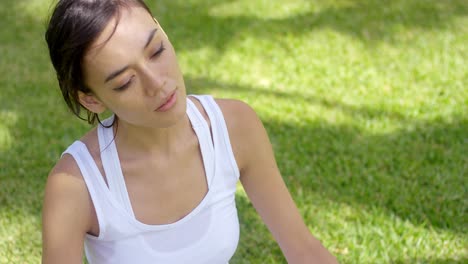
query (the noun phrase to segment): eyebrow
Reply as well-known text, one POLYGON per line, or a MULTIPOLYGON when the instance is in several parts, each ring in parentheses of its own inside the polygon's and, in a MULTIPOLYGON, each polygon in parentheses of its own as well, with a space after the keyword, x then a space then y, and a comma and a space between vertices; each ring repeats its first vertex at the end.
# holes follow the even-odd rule
POLYGON ((156 28, 152 30, 149 35, 146 43, 144 47, 145 50, 149 45, 154 37, 154 36, 158 29, 156 28))
MULTIPOLYGON (((129 68, 128 64, 127 66, 113 72, 106 77, 105 82, 106 83, 115 78, 124 72, 129 68)), ((143 49, 146 49, 149 45, 153 39, 158 29, 156 28, 151 31, 149 35, 146 43, 143 49)))

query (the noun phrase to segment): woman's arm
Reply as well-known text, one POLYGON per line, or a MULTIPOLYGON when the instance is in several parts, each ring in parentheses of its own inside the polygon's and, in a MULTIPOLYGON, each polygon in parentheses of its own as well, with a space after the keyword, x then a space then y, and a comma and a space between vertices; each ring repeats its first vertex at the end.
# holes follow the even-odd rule
POLYGON ((42 222, 43 248, 42 263, 46 264, 63 263, 82 263, 83 253, 83 246, 85 234, 90 230, 91 222, 91 213, 94 209, 85 184, 78 167, 73 159, 70 155, 64 155, 54 168, 49 175, 46 186, 43 210, 43 224, 42 222))
POLYGON ((247 194, 257 211, 277 241, 288 262, 293 264, 306 263, 337 263, 336 259, 325 249, 317 239, 313 237, 304 222, 278 170, 270 142, 264 127, 254 111, 247 105, 241 102, 232 100, 218 100, 225 116, 235 155, 241 174, 240 179, 247 194))

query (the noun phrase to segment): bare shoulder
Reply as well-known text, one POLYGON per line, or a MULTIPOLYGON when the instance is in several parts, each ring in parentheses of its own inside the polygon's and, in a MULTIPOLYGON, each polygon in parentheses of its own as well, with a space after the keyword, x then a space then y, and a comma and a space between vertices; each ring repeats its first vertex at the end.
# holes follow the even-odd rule
POLYGON ((85 184, 79 168, 74 158, 69 154, 64 154, 58 161, 49 174, 47 182, 47 185, 53 185, 60 184, 66 181, 85 184))
POLYGON ((266 132, 260 119, 253 108, 243 101, 232 99, 215 99, 222 112, 225 120, 233 150, 237 162, 241 170, 252 160, 250 156, 255 155, 255 146, 262 142, 269 144, 266 132))
POLYGON ((82 257, 84 237, 86 233, 91 232, 92 216, 91 218, 92 204, 88 194, 87 189, 78 167, 72 156, 65 154, 57 163, 48 176, 45 192, 44 201, 42 212, 42 237, 43 253, 42 255, 43 263, 62 263, 64 262, 77 263, 82 257))
POLYGON ((234 99, 214 99, 219 106, 222 112, 227 124, 230 131, 236 132, 240 132, 247 128, 251 126, 257 126, 261 124, 261 122, 257 115, 255 111, 251 106, 244 102, 240 100, 234 99))
MULTIPOLYGON (((91 202, 86 185, 80 170, 74 158, 70 154, 65 154, 56 164, 49 174, 47 179, 44 202, 44 213, 46 214, 50 208, 54 208, 51 212, 57 212, 56 209, 63 209, 67 206, 73 205, 75 207, 80 207, 80 209, 89 209, 91 202)), ((89 210, 83 211, 79 210, 80 213, 85 213, 89 210)))
POLYGON ((63 234, 71 234, 68 232, 78 232, 77 237, 81 234, 98 232, 94 224, 94 209, 91 198, 89 195, 87 187, 80 169, 74 158, 69 154, 64 154, 58 161, 49 173, 46 184, 43 208, 43 230, 45 237, 58 236, 55 232, 60 232, 63 234))
MULTIPOLYGON (((54 187, 56 185, 61 185, 65 184, 70 185, 67 187, 82 189, 84 186, 84 191, 86 191, 86 186, 83 177, 79 168, 74 158, 69 154, 65 154, 60 158, 50 172, 48 178, 47 183, 47 187, 54 187)), ((96 151, 92 151, 96 148, 97 135, 96 131, 92 130, 83 136, 80 140, 82 142, 87 146, 91 153, 96 151)))
MULTIPOLYGON (((268 137, 261 121, 253 108, 243 101, 235 99, 226 99, 216 98, 215 101, 220 108, 226 124, 232 149, 238 166, 241 171, 254 161, 253 157, 258 154, 259 150, 265 147, 269 147, 269 142, 268 137)), ((191 99, 195 104, 209 124, 209 119, 199 100, 191 99)))

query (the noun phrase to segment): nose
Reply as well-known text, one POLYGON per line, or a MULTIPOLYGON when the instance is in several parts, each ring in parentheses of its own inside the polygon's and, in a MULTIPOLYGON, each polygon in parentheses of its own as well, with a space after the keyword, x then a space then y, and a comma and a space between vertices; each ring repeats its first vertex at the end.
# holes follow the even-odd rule
POLYGON ((166 77, 157 70, 157 69, 146 67, 142 72, 142 87, 146 95, 151 96, 156 96, 159 91, 163 90, 163 88, 166 84, 166 77))

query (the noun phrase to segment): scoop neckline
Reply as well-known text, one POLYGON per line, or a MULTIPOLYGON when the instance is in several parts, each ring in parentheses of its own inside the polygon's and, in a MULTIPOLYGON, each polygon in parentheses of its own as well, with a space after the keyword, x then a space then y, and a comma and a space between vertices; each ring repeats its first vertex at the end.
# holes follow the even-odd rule
MULTIPOLYGON (((124 214, 126 219, 137 228, 145 230, 161 230, 173 228, 186 222, 195 216, 206 206, 210 199, 211 195, 211 184, 214 173, 214 148, 208 124, 204 118, 191 100, 187 98, 187 109, 186 113, 199 142, 199 149, 202 157, 205 174, 205 178, 207 186, 207 190, 204 196, 201 200, 190 212, 174 222, 163 224, 148 224, 138 220, 133 210, 133 205, 131 208, 133 215, 128 212, 121 203, 117 201, 104 181, 104 179, 101 173, 100 174, 102 182, 105 186, 106 194, 115 208, 119 210, 121 214, 124 214)), ((106 146, 108 144, 112 152, 118 156, 118 150, 115 144, 115 140, 111 142, 105 142, 106 146)), ((113 139, 114 133, 112 128, 106 128, 100 125, 98 129, 104 129, 103 133, 111 133, 113 139)), ((120 173, 123 174, 119 158, 118 162, 120 173)), ((131 201, 127 190, 126 196, 131 201)), ((123 183, 126 189, 125 179, 123 179, 123 183)), ((111 120, 113 116, 104 121, 111 120)))

